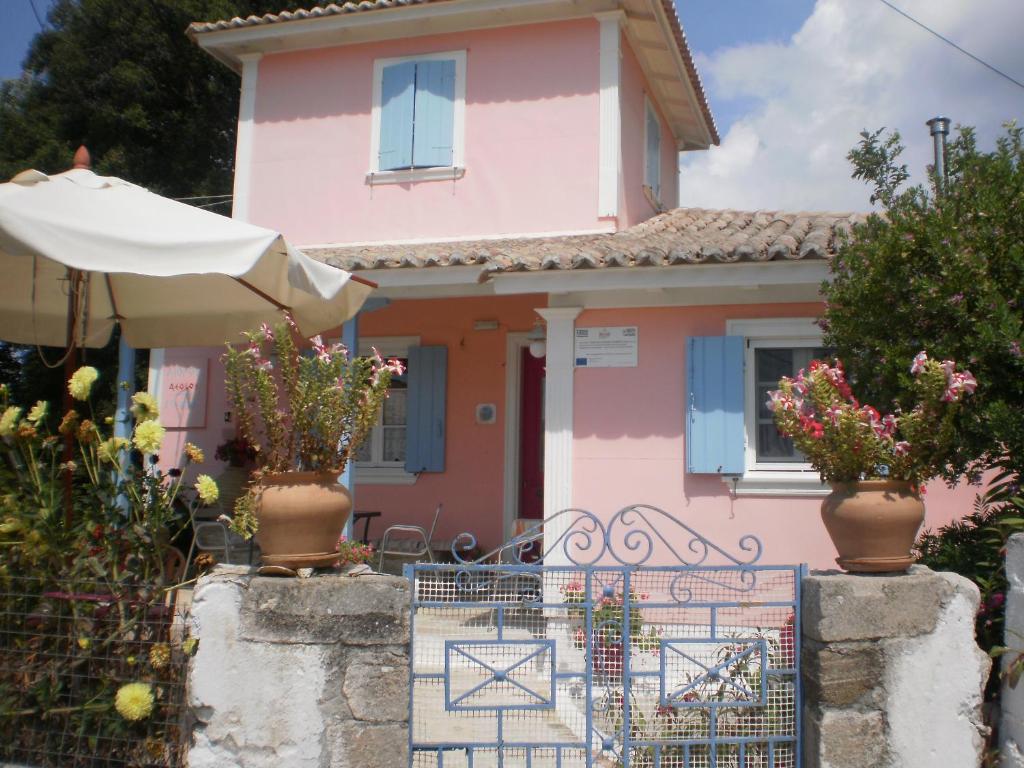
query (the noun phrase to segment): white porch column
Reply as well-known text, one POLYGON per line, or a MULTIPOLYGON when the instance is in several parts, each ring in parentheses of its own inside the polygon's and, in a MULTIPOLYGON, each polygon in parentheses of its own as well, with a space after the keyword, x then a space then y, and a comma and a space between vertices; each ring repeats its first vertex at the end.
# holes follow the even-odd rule
MULTIPOLYGON (((572 498, 573 387, 574 377, 574 341, 575 319, 583 309, 579 307, 549 307, 535 310, 546 322, 546 376, 545 380, 544 495, 545 539, 546 546, 558 540, 568 527, 568 521, 563 518, 548 522, 550 518, 559 511, 571 506, 572 498)), ((546 561, 550 564, 561 564, 566 562, 560 545, 546 561)))
POLYGON ((235 166, 232 213, 233 218, 248 222, 250 217, 251 168, 253 156, 253 134, 258 64, 262 54, 258 53, 241 54, 242 67, 239 112, 237 128, 235 166))
POLYGON ((599 99, 599 217, 618 217, 621 155, 621 111, 620 88, 621 52, 621 25, 626 15, 619 10, 595 14, 600 26, 599 81, 600 94, 599 99))

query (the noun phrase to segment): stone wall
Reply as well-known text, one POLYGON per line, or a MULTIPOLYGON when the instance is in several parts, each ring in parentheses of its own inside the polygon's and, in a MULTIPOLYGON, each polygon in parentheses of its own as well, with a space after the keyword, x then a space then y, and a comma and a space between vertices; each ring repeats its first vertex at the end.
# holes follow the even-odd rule
POLYGON ((805 768, 974 768, 980 765, 985 733, 981 711, 983 688, 991 663, 974 641, 974 618, 980 598, 976 586, 961 576, 914 566, 909 575, 854 576, 829 573, 813 573, 803 581, 803 659, 805 768))
POLYGON ((257 578, 238 568, 222 567, 198 582, 192 609, 193 633, 200 641, 190 669, 190 704, 197 719, 187 765, 191 768, 393 768, 408 764, 409 589, 406 579, 388 576, 319 576, 308 579, 257 578))
MULTIPOLYGON (((1004 668, 1012 662, 1017 653, 1024 652, 1024 534, 1014 534, 1008 541, 1006 559, 1008 590, 1006 598, 1005 632, 1004 645, 1015 650, 1002 659, 1004 668)), ((1003 768, 1024 768, 1024 682, 1018 683, 1017 688, 1012 688, 1004 680, 1001 698, 1000 746, 1003 768)))

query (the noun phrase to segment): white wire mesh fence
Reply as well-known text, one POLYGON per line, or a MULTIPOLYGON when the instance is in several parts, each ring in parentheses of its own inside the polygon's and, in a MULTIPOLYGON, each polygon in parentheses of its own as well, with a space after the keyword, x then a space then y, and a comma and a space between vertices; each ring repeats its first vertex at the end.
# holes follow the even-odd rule
POLYGON ((411 739, 413 766, 633 766, 637 768, 796 768, 798 764, 798 606, 799 568, 754 566, 685 568, 617 566, 468 565, 416 565, 409 569, 414 583, 411 739))

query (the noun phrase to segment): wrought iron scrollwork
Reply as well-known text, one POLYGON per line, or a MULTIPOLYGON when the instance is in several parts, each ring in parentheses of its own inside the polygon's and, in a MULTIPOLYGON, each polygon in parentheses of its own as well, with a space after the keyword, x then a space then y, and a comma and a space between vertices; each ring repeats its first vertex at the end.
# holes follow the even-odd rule
POLYGON ((481 556, 466 559, 465 553, 477 551, 477 538, 469 532, 455 537, 451 549, 454 560, 459 565, 476 565, 489 563, 518 565, 541 564, 555 553, 569 564, 584 567, 604 563, 610 565, 641 566, 657 560, 658 564, 688 567, 706 566, 711 559, 739 567, 757 564, 763 553, 763 544, 752 533, 741 536, 737 543, 738 552, 734 553, 720 546, 665 510, 646 504, 633 504, 618 510, 605 523, 593 513, 584 509, 570 508, 559 512, 481 556), (544 540, 544 528, 556 533, 554 540, 544 540))

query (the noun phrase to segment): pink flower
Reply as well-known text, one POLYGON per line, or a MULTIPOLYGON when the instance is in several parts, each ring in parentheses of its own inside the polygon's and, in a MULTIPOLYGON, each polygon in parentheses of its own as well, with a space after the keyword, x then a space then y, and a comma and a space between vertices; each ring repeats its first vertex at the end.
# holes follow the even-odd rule
POLYGON ((910 443, 906 441, 898 441, 894 446, 894 454, 897 456, 903 456, 908 454, 910 450, 910 443))
POLYGON ((897 420, 892 414, 888 414, 881 418, 881 425, 880 436, 885 437, 892 437, 895 433, 897 426, 897 420))
POLYGON ((400 376, 405 372, 405 367, 399 358, 390 358, 387 362, 388 367, 391 369, 393 375, 400 376))
POLYGON ((268 341, 273 341, 274 337, 273 332, 270 326, 265 322, 260 325, 260 330, 264 337, 268 341))
POLYGON ((826 414, 830 419, 834 426, 838 426, 841 415, 843 411, 839 406, 834 406, 827 409, 826 414))
POLYGON ((298 327, 295 321, 290 312, 284 312, 284 318, 289 326, 297 331, 298 327))
POLYGON ((925 351, 921 351, 914 357, 910 371, 914 376, 924 371, 926 363, 928 359, 927 355, 925 351))

